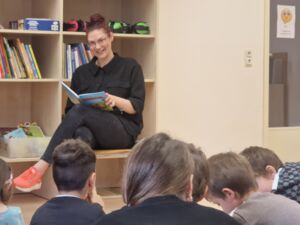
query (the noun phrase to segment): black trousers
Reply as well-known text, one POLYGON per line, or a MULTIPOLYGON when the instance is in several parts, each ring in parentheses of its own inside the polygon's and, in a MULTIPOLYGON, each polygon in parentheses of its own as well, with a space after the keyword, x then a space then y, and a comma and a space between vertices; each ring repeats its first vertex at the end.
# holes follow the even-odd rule
POLYGON ((110 112, 87 106, 80 104, 73 106, 71 110, 68 112, 63 120, 56 130, 47 147, 41 159, 51 164, 52 162, 52 154, 56 146, 66 139, 75 138, 80 138, 90 144, 92 148, 101 149, 113 149, 128 148, 132 147, 135 141, 131 135, 129 135, 121 122, 118 117, 118 116, 110 112))

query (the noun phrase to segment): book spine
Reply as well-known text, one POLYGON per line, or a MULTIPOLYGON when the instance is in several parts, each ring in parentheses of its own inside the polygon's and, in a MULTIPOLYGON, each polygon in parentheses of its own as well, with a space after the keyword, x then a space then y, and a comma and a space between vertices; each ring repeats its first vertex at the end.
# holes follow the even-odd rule
POLYGON ((28 56, 25 49, 24 44, 25 43, 22 43, 18 38, 16 39, 18 44, 19 44, 21 52, 22 53, 25 67, 26 68, 27 76, 29 79, 33 79, 34 78, 32 69, 31 68, 28 56))
POLYGON ((18 38, 14 40, 14 45, 19 56, 21 63, 22 63, 25 75, 24 79, 25 78, 30 78, 29 76, 29 72, 25 62, 25 60, 22 50, 21 46, 21 42, 18 38))
POLYGON ((24 44, 24 45, 26 52, 27 55, 30 63, 30 66, 33 72, 33 78, 37 79, 39 78, 37 72, 37 71, 34 64, 33 59, 30 52, 28 45, 29 44, 24 44))
POLYGON ((18 77, 16 73, 17 73, 16 69, 14 64, 12 55, 11 50, 6 38, 4 37, 3 36, 4 45, 6 52, 9 65, 11 74, 11 77, 9 78, 16 78, 18 77))
POLYGON ((64 75, 63 75, 65 79, 68 79, 68 68, 67 53, 67 46, 64 42, 63 45, 63 54, 64 58, 63 56, 64 60, 63 65, 64 66, 63 71, 64 71, 64 75))
POLYGON ((85 49, 88 57, 88 61, 91 61, 93 57, 93 56, 89 47, 87 44, 84 44, 85 49))
POLYGON ((69 43, 67 46, 67 53, 68 69, 68 77, 66 78, 71 79, 72 77, 72 55, 71 46, 69 43))
POLYGON ((21 75, 21 71, 18 64, 15 53, 14 52, 12 47, 9 48, 11 49, 12 63, 13 63, 15 72, 16 78, 20 78, 22 77, 21 75))
POLYGON ((76 62, 75 60, 76 64, 76 68, 77 68, 83 64, 80 54, 80 51, 78 46, 75 46, 75 58, 76 62))
MULTIPOLYGON (((6 57, 3 52, 4 48, 3 50, 1 44, 0 47, 0 52, 1 60, 3 68, 4 71, 3 76, 2 78, 6 78, 7 71, 6 64, 6 57)), ((1 39, 0 41, 1 43, 1 39)))
POLYGON ((29 50, 31 54, 34 64, 35 67, 38 75, 39 80, 40 79, 42 79, 42 76, 37 62, 33 49, 31 45, 31 44, 28 45, 29 49, 29 50))
POLYGON ((75 52, 74 48, 71 48, 71 56, 72 70, 72 74, 73 74, 76 68, 75 57, 75 52))
POLYGON ((16 56, 17 63, 19 67, 21 74, 21 78, 26 78, 26 74, 25 69, 23 64, 19 53, 16 47, 17 46, 13 46, 12 48, 15 56, 16 56))
POLYGON ((0 34, 1 39, 0 37, 0 41, 1 55, 4 62, 3 64, 5 68, 5 78, 10 78, 11 76, 11 72, 9 66, 8 58, 5 50, 4 44, 4 40, 2 36, 0 34))
POLYGON ((78 46, 78 48, 80 55, 82 63, 82 64, 86 64, 88 61, 86 54, 85 49, 83 45, 83 43, 79 43, 78 46))

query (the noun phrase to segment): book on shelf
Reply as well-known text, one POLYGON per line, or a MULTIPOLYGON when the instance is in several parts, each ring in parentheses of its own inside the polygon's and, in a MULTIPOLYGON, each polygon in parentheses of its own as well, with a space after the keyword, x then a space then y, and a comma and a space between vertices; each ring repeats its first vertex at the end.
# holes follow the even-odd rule
POLYGON ((0 54, 2 62, 4 69, 3 67, 4 71, 4 76, 1 78, 11 78, 11 73, 9 65, 8 58, 4 45, 4 40, 1 34, 0 36, 0 54))
POLYGON ((110 111, 114 110, 112 108, 112 107, 106 105, 104 101, 107 96, 107 95, 104 91, 88 93, 80 94, 79 95, 75 92, 67 85, 63 82, 61 82, 62 86, 66 92, 70 100, 75 104, 83 104, 88 105, 105 110, 110 111))
POLYGON ((64 58, 65 68, 65 73, 64 77, 68 79, 71 79, 75 69, 82 65, 87 63, 92 59, 92 55, 88 45, 84 44, 83 42, 79 43, 65 44, 66 47, 64 48, 65 54, 64 53, 65 60, 64 58))
POLYGON ((21 79, 25 78, 34 79, 40 79, 42 78, 40 70, 33 50, 31 44, 24 44, 19 38, 7 40, 7 38, 0 35, 0 78, 16 78, 21 79))

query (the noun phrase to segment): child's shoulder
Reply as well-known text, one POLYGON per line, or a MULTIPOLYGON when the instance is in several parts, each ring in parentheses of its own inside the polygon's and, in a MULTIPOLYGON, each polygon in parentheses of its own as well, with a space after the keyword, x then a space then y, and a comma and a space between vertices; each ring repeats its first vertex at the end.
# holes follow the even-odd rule
POLYGON ((0 214, 0 224, 18 225, 22 225, 24 224, 23 222, 21 210, 19 207, 14 207, 10 206, 12 207, 8 207, 8 209, 0 214))
POLYGON ((7 210, 8 211, 5 211, 6 214, 15 215, 21 214, 21 209, 18 207, 13 206, 9 206, 7 210))

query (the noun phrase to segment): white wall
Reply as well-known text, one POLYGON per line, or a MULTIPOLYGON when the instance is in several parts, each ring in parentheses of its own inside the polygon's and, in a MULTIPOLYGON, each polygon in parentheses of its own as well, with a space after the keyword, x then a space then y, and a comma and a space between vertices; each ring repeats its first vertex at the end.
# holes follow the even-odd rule
POLYGON ((249 145, 261 145, 263 141, 263 62, 264 0, 228 0, 224 1, 202 0, 160 0, 158 4, 158 64, 157 87, 157 130, 167 132, 174 136, 202 147, 208 155, 218 152, 230 150, 238 151, 249 145), (244 66, 244 51, 249 49, 253 51, 253 66, 249 68, 244 66))

